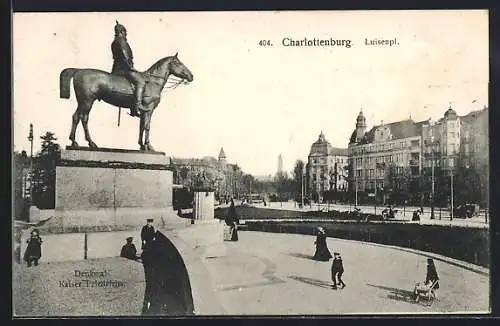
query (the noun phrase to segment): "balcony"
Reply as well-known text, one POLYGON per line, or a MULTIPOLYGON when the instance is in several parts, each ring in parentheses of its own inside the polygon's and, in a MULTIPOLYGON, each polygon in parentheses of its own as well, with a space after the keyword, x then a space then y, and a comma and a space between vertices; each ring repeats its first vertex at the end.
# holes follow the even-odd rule
POLYGON ((420 160, 412 159, 409 161, 410 166, 419 166, 420 164, 420 160))

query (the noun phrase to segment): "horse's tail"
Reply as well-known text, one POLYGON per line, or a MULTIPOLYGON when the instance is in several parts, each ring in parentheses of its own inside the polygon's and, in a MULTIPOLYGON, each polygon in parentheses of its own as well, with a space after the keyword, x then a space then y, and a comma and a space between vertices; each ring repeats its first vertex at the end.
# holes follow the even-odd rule
POLYGON ((60 74, 60 98, 70 99, 70 82, 74 75, 74 74, 79 70, 75 68, 65 68, 60 74))

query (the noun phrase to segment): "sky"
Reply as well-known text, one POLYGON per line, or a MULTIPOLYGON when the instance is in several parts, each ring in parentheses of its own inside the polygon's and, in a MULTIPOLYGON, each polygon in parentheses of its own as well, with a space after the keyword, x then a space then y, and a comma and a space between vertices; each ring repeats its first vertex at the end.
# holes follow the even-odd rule
MULTIPOLYGON (((65 68, 94 68, 110 71, 112 66, 111 44, 116 20, 126 26, 136 69, 144 71, 160 58, 178 53, 179 58, 195 75, 192 83, 163 91, 162 100, 154 112, 151 128, 151 142, 155 149, 175 157, 217 156, 222 146, 230 163, 237 163, 247 174, 264 175, 276 173, 280 153, 283 158, 284 170, 291 171, 297 159, 306 161, 311 145, 322 131, 332 146, 346 148, 358 114, 362 107, 369 128, 382 122, 392 122, 410 118, 414 120, 439 119, 450 105, 461 115, 488 105, 488 14, 486 10, 444 11, 343 11, 261 12, 35 13, 15 13, 13 19, 13 150, 29 150, 28 132, 30 122, 34 125, 34 153, 40 149, 39 137, 47 131, 53 131, 62 147, 70 144, 68 138, 76 102, 73 90, 70 99, 59 99, 59 74, 65 68), (297 40, 307 38, 351 40, 352 47, 284 47, 281 40, 288 37, 297 40), (397 39, 398 46, 365 46, 365 39, 397 39), (269 40, 273 46, 259 46, 259 40, 269 40)), ((130 117, 122 108, 121 125, 117 127, 118 109, 103 102, 96 102, 90 114, 89 129, 95 143, 100 147, 137 149, 139 119, 130 117)), ((81 124, 77 128, 77 143, 87 147, 81 124)))

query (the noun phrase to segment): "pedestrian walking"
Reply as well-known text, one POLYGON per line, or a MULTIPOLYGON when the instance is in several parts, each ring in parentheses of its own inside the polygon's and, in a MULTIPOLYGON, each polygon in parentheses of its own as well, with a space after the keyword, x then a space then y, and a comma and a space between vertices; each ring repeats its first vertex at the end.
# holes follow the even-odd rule
POLYGON ((327 238, 325 229, 322 227, 318 227, 317 232, 317 234, 315 242, 316 248, 315 253, 313 257, 314 260, 323 261, 329 261, 332 256, 327 246, 326 238, 327 238))
POLYGON ((148 245, 154 240, 155 234, 155 229, 153 225, 154 219, 147 219, 147 224, 143 226, 142 230, 141 231, 141 240, 142 244, 141 249, 143 250, 147 249, 148 245))
POLYGON ((439 289, 439 279, 433 259, 429 258, 427 260, 427 270, 425 283, 429 283, 431 284, 435 283, 434 289, 439 289))
POLYGON ((238 241, 238 236, 237 225, 239 222, 239 218, 238 218, 235 206, 234 201, 235 200, 231 199, 231 203, 226 216, 225 221, 226 225, 230 228, 230 241, 238 241))
POLYGON ((413 214, 412 221, 420 221, 420 216, 421 212, 420 209, 418 209, 414 211, 413 214))
POLYGON ((341 289, 345 288, 347 285, 343 282, 342 277, 344 270, 342 259, 339 252, 334 252, 334 258, 333 260, 331 269, 332 281, 333 282, 332 287, 333 289, 337 289, 337 285, 342 287, 341 288, 341 289))
POLYGON ((30 238, 27 241, 28 244, 24 255, 24 261, 28 262, 27 263, 28 268, 29 266, 30 268, 33 263, 36 267, 38 264, 38 262, 41 257, 41 248, 42 240, 39 234, 38 230, 34 229, 31 232, 30 238))

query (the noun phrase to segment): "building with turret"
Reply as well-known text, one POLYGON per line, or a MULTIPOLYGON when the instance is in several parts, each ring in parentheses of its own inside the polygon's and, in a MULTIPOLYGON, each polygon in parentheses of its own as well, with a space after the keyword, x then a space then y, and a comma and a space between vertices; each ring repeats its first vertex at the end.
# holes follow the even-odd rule
MULTIPOLYGON (((459 116, 453 108, 449 107, 444 113, 442 117, 435 122, 430 119, 416 122, 411 119, 388 123, 383 122, 367 130, 366 120, 361 110, 357 116, 355 128, 349 140, 348 151, 348 158, 352 176, 349 180, 353 191, 364 193, 372 197, 382 196, 387 193, 407 193, 417 202, 423 197, 429 198, 430 187, 431 182, 436 183, 437 175, 431 180, 433 169, 441 174, 443 180, 452 173, 456 173, 457 169, 460 164, 468 168, 481 165, 488 157, 488 137, 487 130, 488 122, 487 107, 479 111, 474 111, 464 116, 459 116)), ((442 189, 451 186, 441 181, 442 189)))
POLYGON ((411 118, 398 122, 386 123, 382 122, 366 132, 365 118, 361 110, 356 120, 356 128, 351 135, 348 147, 349 160, 353 174, 351 180, 353 190, 361 191, 373 194, 395 187, 400 188, 407 188, 412 177, 420 175, 421 163, 421 133, 423 122, 415 122, 411 118))
POLYGON ((308 162, 306 167, 308 179, 308 192, 312 195, 313 199, 322 202, 326 200, 326 193, 329 191, 347 191, 347 168, 348 160, 347 149, 334 147, 327 141, 322 131, 316 140, 312 145, 308 157, 308 162))

